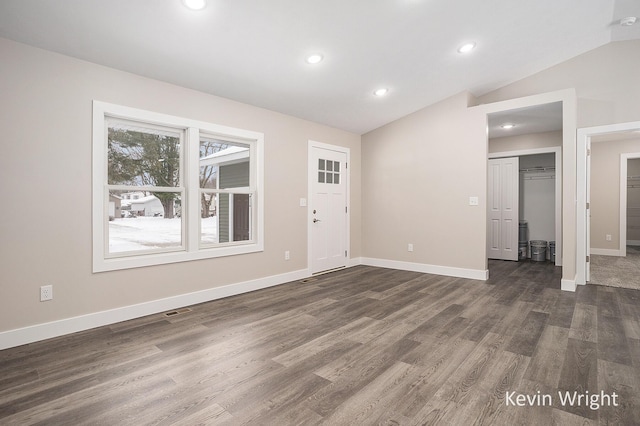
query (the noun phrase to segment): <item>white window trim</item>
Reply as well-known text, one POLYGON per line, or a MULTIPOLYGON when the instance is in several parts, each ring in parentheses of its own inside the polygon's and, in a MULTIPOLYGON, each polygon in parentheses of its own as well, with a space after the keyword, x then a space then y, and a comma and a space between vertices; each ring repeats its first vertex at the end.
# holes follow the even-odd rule
POLYGON ((264 134, 256 132, 122 106, 93 100, 93 110, 92 217, 93 243, 93 273, 133 268, 259 252, 264 250, 264 134), (107 164, 106 134, 105 117, 111 117, 141 121, 147 123, 185 129, 185 146, 184 157, 187 171, 184 175, 185 199, 188 214, 183 226, 184 248, 177 251, 145 254, 135 254, 113 258, 106 256, 107 230, 105 223, 109 207, 106 186, 108 169, 107 164), (255 189, 255 216, 252 222, 253 238, 250 242, 228 245, 200 247, 200 230, 199 181, 198 177, 199 161, 198 157, 200 133, 218 136, 223 139, 247 142, 251 148, 250 158, 255 161, 250 186, 255 189))

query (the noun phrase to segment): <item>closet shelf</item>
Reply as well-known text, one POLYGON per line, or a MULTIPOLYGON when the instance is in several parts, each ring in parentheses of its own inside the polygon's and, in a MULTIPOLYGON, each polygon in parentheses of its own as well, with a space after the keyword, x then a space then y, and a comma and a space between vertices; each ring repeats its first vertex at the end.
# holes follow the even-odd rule
POLYGON ((519 169, 520 173, 540 173, 544 172, 555 171, 555 166, 547 166, 545 167, 536 167, 519 169))

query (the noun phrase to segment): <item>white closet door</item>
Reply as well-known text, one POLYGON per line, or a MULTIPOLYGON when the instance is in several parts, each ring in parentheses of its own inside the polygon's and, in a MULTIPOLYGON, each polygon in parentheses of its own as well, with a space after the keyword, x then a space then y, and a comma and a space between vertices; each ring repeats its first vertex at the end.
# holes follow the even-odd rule
POLYGON ((488 246, 488 257, 492 259, 509 260, 518 260, 518 233, 519 229, 518 214, 519 190, 519 165, 518 156, 509 158, 490 159, 488 169, 488 234, 487 238, 488 246))

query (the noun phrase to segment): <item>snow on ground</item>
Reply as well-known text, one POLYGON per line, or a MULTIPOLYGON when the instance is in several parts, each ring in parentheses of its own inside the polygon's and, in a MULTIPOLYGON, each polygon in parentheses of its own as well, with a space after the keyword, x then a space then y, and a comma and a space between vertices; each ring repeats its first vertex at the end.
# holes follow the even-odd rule
MULTIPOLYGON (((109 222, 109 252, 114 253, 172 247, 180 247, 182 238, 182 222, 181 218, 166 219, 161 217, 138 217, 134 218, 118 218, 109 222)), ((216 216, 201 220, 202 231, 201 238, 201 243, 216 243, 217 220, 216 216)))

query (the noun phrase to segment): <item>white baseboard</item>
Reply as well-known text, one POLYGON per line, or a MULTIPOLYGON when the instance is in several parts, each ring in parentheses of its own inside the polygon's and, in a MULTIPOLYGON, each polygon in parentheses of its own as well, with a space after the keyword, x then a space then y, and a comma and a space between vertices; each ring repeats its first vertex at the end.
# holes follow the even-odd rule
POLYGON ((621 250, 617 249, 609 249, 591 248, 590 250, 590 254, 596 255, 615 256, 622 256, 621 250))
POLYGON ((561 289, 562 291, 566 291, 575 292, 576 290, 577 285, 575 280, 573 280, 561 279, 561 289))
POLYGON ((461 278, 465 278, 479 280, 488 280, 488 270, 480 270, 460 268, 426 264, 382 259, 362 257, 361 260, 362 264, 372 266, 426 273, 438 275, 449 276, 461 278))
POLYGON ((347 260, 347 262, 346 267, 350 267, 357 266, 362 264, 362 258, 360 257, 356 257, 358 258, 351 258, 347 260))
MULTIPOLYGON (((50 322, 7 331, 0 333, 0 350, 90 329, 197 304, 266 288, 309 277, 311 275, 308 269, 304 269, 287 273, 213 288, 200 291, 113 309, 50 322)), ((361 257, 348 259, 346 267, 351 267, 359 265, 365 265, 471 279, 480 280, 487 280, 489 271, 460 268, 381 259, 361 257)), ((575 291, 575 283, 571 291, 575 291)))
POLYGON ((270 287, 305 278, 311 274, 305 269, 287 273, 223 286, 123 307, 35 325, 8 331, 0 332, 0 350, 81 331, 158 313, 253 291, 270 287))

